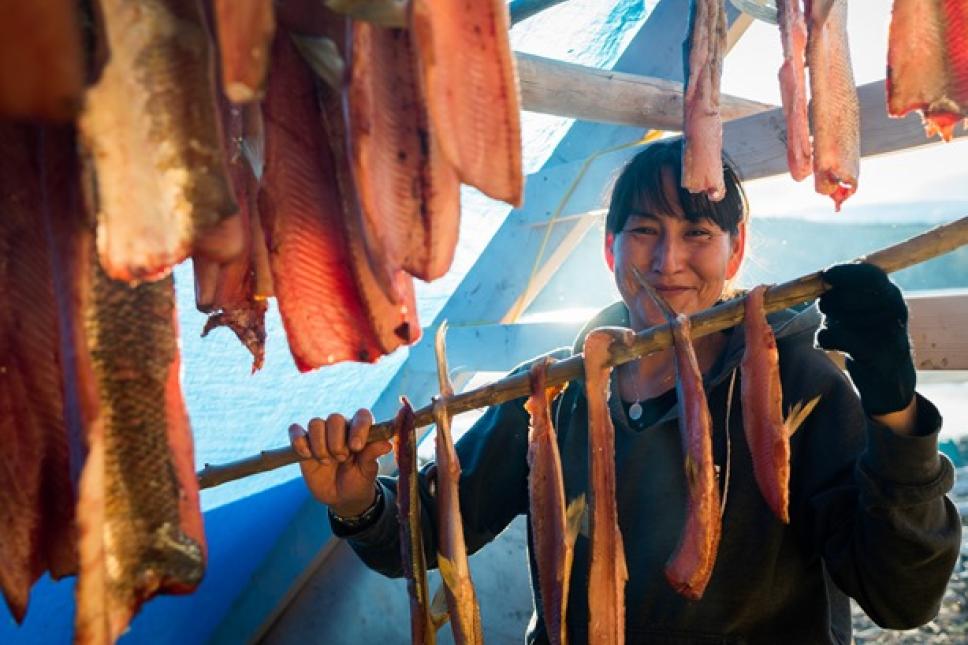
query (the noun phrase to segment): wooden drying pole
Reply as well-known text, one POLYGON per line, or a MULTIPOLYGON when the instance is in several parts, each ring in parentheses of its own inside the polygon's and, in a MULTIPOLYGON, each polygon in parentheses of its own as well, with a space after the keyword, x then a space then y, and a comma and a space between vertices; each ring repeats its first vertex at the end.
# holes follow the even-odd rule
MULTIPOLYGON (((952 251, 968 243, 968 216, 942 225, 905 241, 857 259, 874 264, 890 274, 952 251)), ((204 489, 298 462, 303 459, 288 446, 262 452, 258 455, 222 465, 207 465, 197 473, 200 488, 204 489)), ((452 415, 501 403, 530 394, 528 373, 521 373, 445 399, 448 413, 452 415)), ((763 303, 767 312, 774 312, 812 300, 829 289, 822 280, 820 272, 815 272, 767 289, 763 303)), ((735 298, 690 317, 693 339, 735 326, 744 319, 743 298, 735 298)), ((636 343, 627 348, 613 343, 609 365, 616 366, 632 361, 639 357, 672 346, 671 326, 664 324, 638 332, 636 343)), ((583 376, 583 356, 577 355, 550 365, 547 374, 547 386, 559 385, 583 376)), ((373 425, 369 437, 370 442, 389 439, 392 435, 392 421, 383 421, 373 425)), ((433 423, 432 408, 429 404, 414 412, 417 427, 433 423)))

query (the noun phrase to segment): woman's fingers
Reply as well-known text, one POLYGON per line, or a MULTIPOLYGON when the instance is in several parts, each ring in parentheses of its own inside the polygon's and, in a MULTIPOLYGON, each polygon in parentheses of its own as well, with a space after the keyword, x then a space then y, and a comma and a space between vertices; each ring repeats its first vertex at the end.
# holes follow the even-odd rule
POLYGON ((371 412, 367 409, 360 408, 354 415, 351 421, 348 436, 348 447, 352 452, 357 453, 365 448, 369 432, 373 422, 373 417, 371 412))
POLYGON ((308 431, 309 445, 312 456, 321 462, 326 463, 331 457, 327 447, 327 439, 326 422, 319 418, 313 418, 308 425, 308 431))
POLYGON ((347 427, 346 419, 341 414, 335 413, 328 416, 325 423, 326 429, 326 443, 329 454, 337 461, 341 463, 345 461, 349 455, 346 443, 347 427))
POLYGON ((292 424, 288 429, 291 446, 300 457, 309 458, 313 457, 309 444, 308 436, 306 430, 297 424, 292 424))

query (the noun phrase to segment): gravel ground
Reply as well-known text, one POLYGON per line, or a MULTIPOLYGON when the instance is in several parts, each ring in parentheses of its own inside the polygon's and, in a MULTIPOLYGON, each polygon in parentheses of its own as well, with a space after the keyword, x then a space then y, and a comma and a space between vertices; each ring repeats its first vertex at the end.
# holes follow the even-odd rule
MULTIPOLYGON (((885 630, 876 626, 856 604, 852 603, 852 616, 855 642, 859 645, 872 644, 939 644, 968 643, 968 467, 958 468, 956 483, 950 495, 958 507, 962 517, 963 533, 961 556, 946 590, 938 616, 921 628, 905 631, 885 630)), ((968 446, 959 446, 964 454, 968 454, 964 449, 968 446)))

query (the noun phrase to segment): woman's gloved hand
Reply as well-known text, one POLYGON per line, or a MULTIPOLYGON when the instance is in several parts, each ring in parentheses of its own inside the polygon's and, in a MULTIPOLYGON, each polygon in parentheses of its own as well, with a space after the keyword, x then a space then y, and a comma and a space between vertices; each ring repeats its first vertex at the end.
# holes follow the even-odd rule
POLYGON ((916 380, 907 327, 908 311, 900 290, 879 267, 865 263, 838 265, 824 271, 821 278, 832 288, 819 298, 819 307, 824 316, 824 323, 816 336, 816 345, 829 350, 838 350, 847 353, 846 367, 860 395, 864 409, 869 415, 882 415, 904 409, 913 399, 916 380))

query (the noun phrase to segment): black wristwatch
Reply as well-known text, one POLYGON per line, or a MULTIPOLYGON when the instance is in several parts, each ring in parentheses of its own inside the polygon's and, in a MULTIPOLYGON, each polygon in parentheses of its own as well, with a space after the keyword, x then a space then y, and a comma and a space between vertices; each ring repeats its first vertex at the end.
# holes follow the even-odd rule
POLYGON ((381 485, 375 482, 375 497, 372 503, 368 508, 358 515, 350 517, 344 517, 337 514, 330 509, 329 512, 333 519, 334 519, 348 529, 357 529, 368 525, 379 515, 383 508, 384 496, 381 485))

